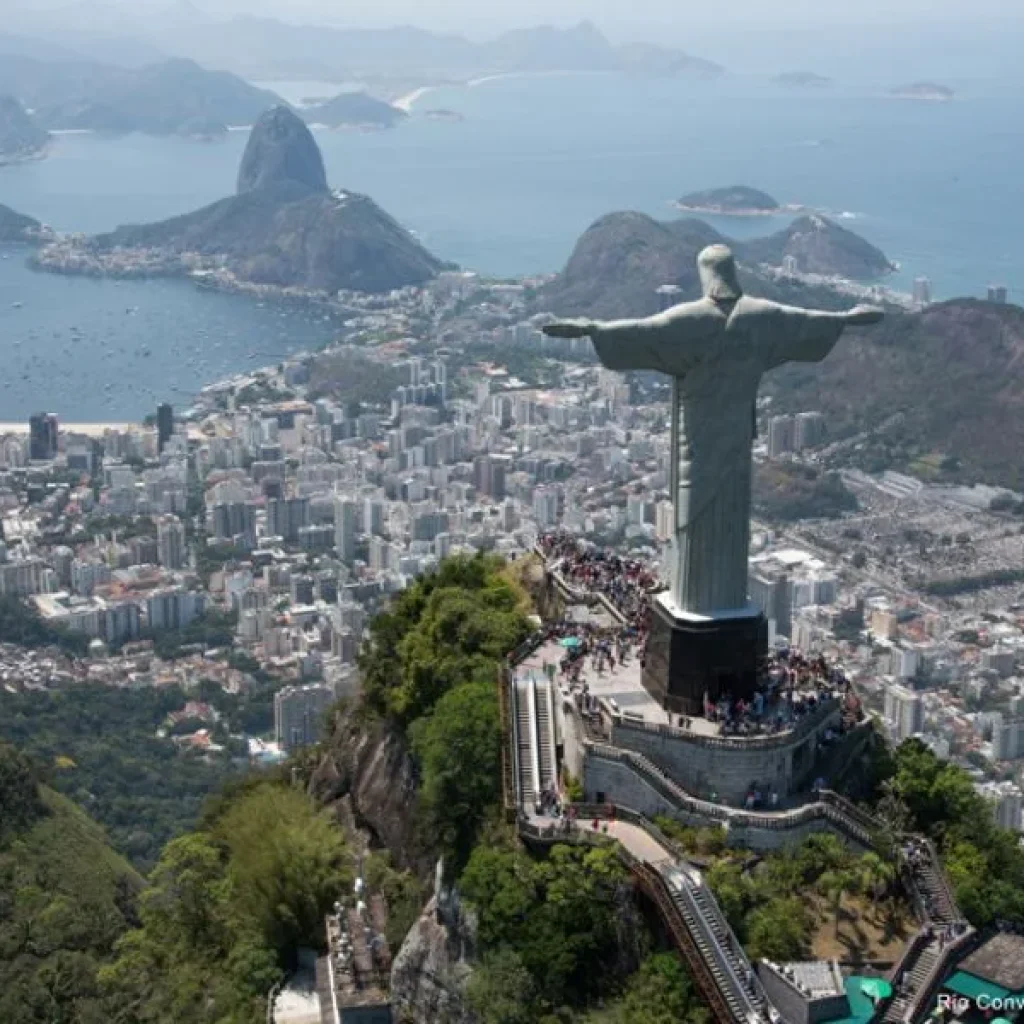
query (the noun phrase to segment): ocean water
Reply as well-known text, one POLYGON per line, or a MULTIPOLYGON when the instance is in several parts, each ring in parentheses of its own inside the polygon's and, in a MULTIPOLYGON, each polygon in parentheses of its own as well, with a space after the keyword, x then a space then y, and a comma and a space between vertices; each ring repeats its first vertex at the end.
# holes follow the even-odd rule
MULTIPOLYGON (((413 118, 390 132, 319 131, 331 183, 370 194, 441 256, 490 275, 556 271, 564 264, 577 238, 594 219, 612 210, 637 209, 658 217, 671 217, 670 200, 695 189, 739 182, 766 189, 778 198, 830 211, 902 264, 897 287, 922 274, 931 278, 937 297, 983 293, 988 283, 1004 283, 1018 299, 1024 296, 1024 211, 1018 178, 1024 161, 1024 95, 1016 89, 969 85, 949 104, 894 100, 862 88, 790 93, 759 80, 731 77, 715 82, 589 74, 502 77, 428 92, 415 103, 413 118), (461 113, 460 122, 433 120, 423 115, 436 107, 461 113)), ((181 282, 100 282, 31 273, 12 253, 0 263, 0 353, 9 387, 0 382, 0 422, 45 406, 72 420, 134 416, 249 362, 249 353, 281 353, 324 340, 330 328, 235 297, 201 294, 181 282), (63 370, 77 386, 57 391, 47 367, 63 370), (83 340, 69 343, 70 325, 79 328, 83 340)), ((222 141, 206 144, 174 139, 62 136, 43 162, 0 169, 0 201, 64 230, 94 232, 182 213, 231 192, 247 134, 235 131, 222 141)), ((747 236, 783 227, 786 218, 744 220, 717 218, 714 225, 727 234, 747 236)))

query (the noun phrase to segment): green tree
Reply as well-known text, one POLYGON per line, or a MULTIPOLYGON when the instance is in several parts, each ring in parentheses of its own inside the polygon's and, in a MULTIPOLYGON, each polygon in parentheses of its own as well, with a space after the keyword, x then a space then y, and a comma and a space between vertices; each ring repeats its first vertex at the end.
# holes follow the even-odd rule
POLYGON ((693 983, 692 979, 675 953, 654 953, 642 962, 639 969, 629 980, 618 1014, 618 1024, 703 1024, 710 1019, 710 1015, 693 983))
POLYGON ((0 743, 0 842, 8 835, 24 828, 46 811, 39 797, 35 775, 30 760, 9 744, 0 743))
POLYGON ((302 945, 316 948, 323 944, 323 918, 339 896, 350 891, 353 876, 350 856, 341 831, 326 812, 316 812, 307 795, 289 786, 263 783, 226 811, 213 832, 228 850, 228 880, 232 888, 233 907, 255 925, 270 945, 284 958, 302 945))
POLYGON ((428 713, 438 700, 457 685, 475 679, 493 678, 499 662, 529 634, 531 627, 525 613, 528 603, 524 593, 501 574, 502 562, 497 559, 479 554, 470 558, 461 556, 444 560, 436 572, 421 576, 372 621, 369 639, 359 658, 367 706, 394 719, 402 728, 428 713))
POLYGON ((747 946, 748 953, 755 958, 764 958, 780 961, 801 959, 808 949, 810 928, 805 904, 795 897, 773 899, 752 911, 747 926, 748 941, 747 946))
POLYGON ((464 895, 478 912, 478 939, 485 953, 511 947, 518 953, 534 981, 540 1002, 549 1007, 580 1003, 607 986, 613 976, 610 968, 617 957, 617 922, 626 874, 612 845, 588 848, 555 845, 545 861, 535 862, 521 852, 480 845, 473 852, 459 885, 464 895))
POLYGON ((862 891, 869 894, 872 901, 875 905, 893 883, 896 877, 895 867, 891 861, 884 859, 872 850, 861 856, 854 866, 858 876, 858 888, 862 891))
POLYGON ((152 876, 140 910, 141 925, 118 943, 116 960, 99 975, 116 1024, 259 1024, 265 1019, 266 992, 294 962, 298 946, 323 944, 323 917, 334 901, 351 889, 350 859, 340 830, 300 792, 283 783, 255 782, 240 788, 208 818, 205 829, 169 842, 152 876))
POLYGON ((469 857, 487 813, 496 806, 500 795, 501 765, 501 738, 497 686, 494 680, 467 683, 449 691, 436 704, 429 714, 415 723, 411 731, 413 749, 420 762, 422 772, 421 795, 429 828, 445 858, 448 870, 455 876, 461 871, 469 857))
POLYGON ((466 999, 469 1006, 476 1012, 483 1024, 533 1024, 537 1017, 533 979, 517 953, 508 948, 503 948, 487 955, 473 972, 466 986, 466 999))

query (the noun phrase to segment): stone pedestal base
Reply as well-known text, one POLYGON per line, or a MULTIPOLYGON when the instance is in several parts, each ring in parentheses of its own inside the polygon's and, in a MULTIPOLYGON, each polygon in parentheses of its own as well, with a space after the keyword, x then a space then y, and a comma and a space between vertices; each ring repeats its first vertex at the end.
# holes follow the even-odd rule
POLYGON ((662 598, 653 601, 651 624, 647 642, 642 680, 644 688, 669 712, 697 716, 703 715, 705 693, 712 701, 729 694, 733 698, 751 699, 755 691, 759 667, 767 652, 768 622, 761 613, 731 617, 702 619, 678 614, 662 598))

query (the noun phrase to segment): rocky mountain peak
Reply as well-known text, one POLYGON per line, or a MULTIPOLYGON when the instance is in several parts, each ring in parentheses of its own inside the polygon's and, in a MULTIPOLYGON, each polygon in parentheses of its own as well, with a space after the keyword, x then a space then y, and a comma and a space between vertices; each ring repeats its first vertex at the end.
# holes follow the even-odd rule
POLYGON ((254 125, 240 166, 237 190, 239 194, 278 187, 284 185, 293 187, 297 185, 310 191, 326 193, 328 189, 325 168, 320 150, 308 128, 298 115, 288 107, 277 106, 265 112, 254 125))

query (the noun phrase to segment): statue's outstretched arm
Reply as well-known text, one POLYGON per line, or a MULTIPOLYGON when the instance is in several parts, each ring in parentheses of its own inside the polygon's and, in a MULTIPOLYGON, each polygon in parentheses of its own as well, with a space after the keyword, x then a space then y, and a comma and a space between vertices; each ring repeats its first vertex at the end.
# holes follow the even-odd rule
POLYGON ((623 337, 636 332, 642 334, 649 330, 665 326, 666 321, 663 313, 641 319, 623 319, 612 321, 599 321, 583 318, 563 320, 558 320, 542 327, 543 332, 549 336, 565 338, 574 338, 587 336, 594 338, 599 334, 609 338, 618 336, 623 337))
POLYGON ((838 312, 806 309, 792 306, 774 305, 775 335, 777 340, 770 365, 778 365, 791 361, 817 362, 825 358, 848 326, 864 326, 879 322, 885 314, 880 308, 860 304, 851 310, 838 312))
POLYGON ((576 320, 558 321, 542 328, 545 333, 555 337, 572 338, 590 336, 600 360, 606 368, 616 370, 658 370, 664 372, 673 372, 665 363, 664 334, 671 321, 663 312, 643 319, 623 319, 611 321, 576 320))

